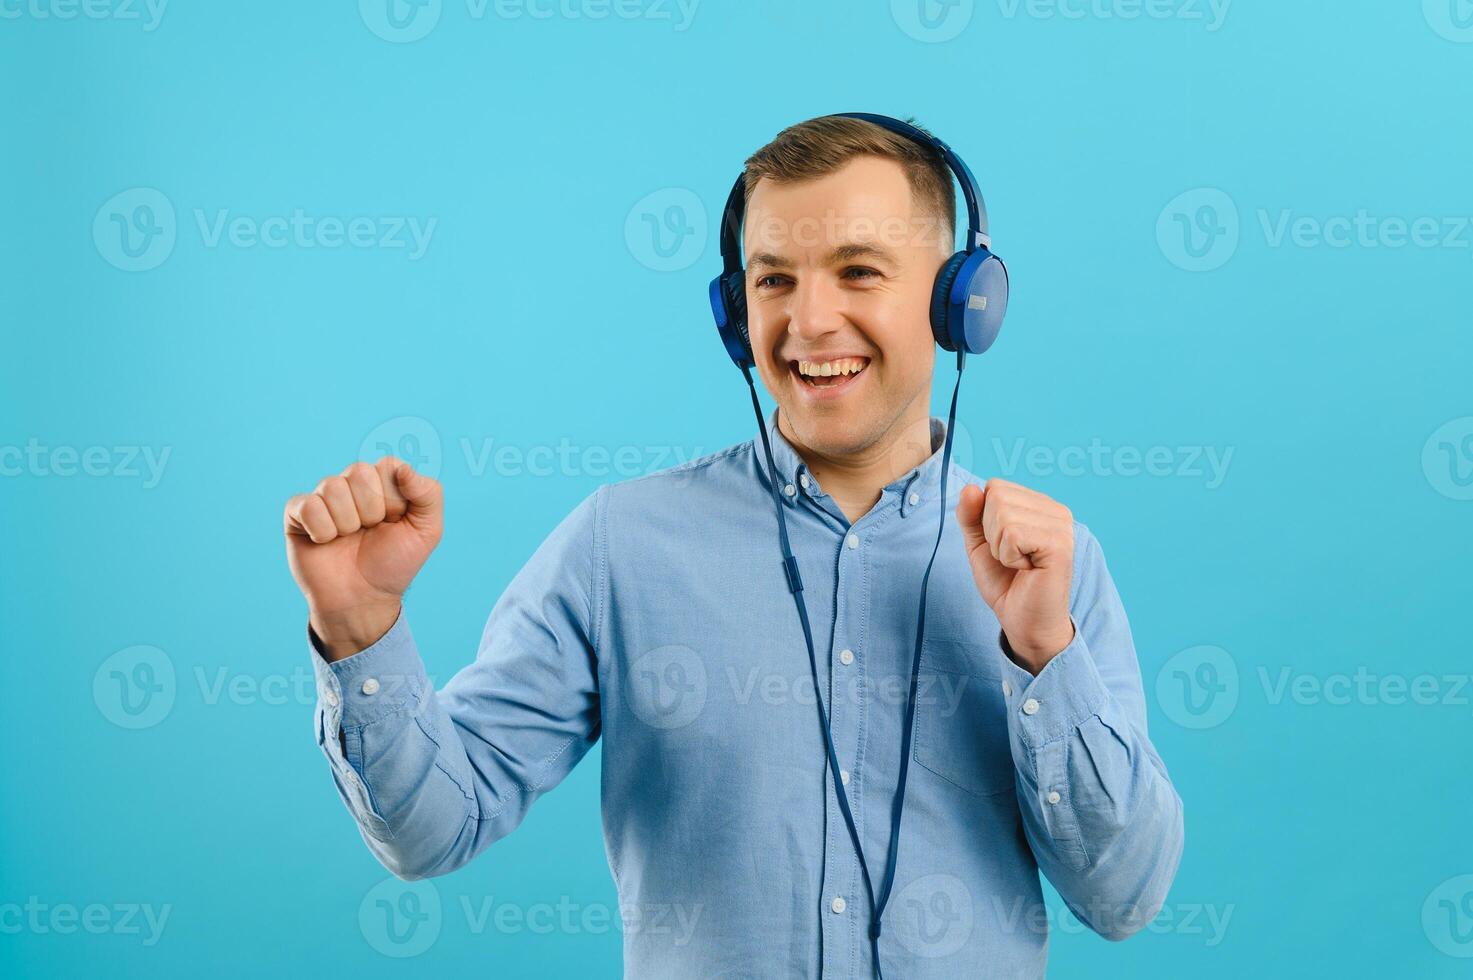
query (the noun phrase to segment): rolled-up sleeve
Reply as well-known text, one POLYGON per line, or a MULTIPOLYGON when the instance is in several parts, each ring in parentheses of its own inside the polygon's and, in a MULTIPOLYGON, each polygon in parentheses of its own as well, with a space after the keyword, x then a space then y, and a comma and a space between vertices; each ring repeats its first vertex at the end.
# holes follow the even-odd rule
POLYGON ((1043 871, 1076 916, 1101 935, 1118 941, 1138 931, 1160 911, 1180 860, 1184 841, 1183 806, 1161 759, 1148 737, 1144 694, 1129 625, 1097 541, 1083 525, 1076 525, 1075 583, 1070 597, 1075 638, 1035 676, 1005 657, 1003 665, 1009 736, 1017 770, 1025 833, 1043 871))
POLYGON ((488 617, 476 659, 437 693, 431 685, 404 613, 380 640, 358 653, 332 663, 323 658, 308 630, 319 698, 314 716, 317 740, 328 762, 337 789, 371 851, 393 874, 409 880, 451 872, 518 826, 534 800, 557 785, 598 740, 599 723, 595 637, 601 608, 600 491, 588 497, 558 525, 507 587, 488 617))

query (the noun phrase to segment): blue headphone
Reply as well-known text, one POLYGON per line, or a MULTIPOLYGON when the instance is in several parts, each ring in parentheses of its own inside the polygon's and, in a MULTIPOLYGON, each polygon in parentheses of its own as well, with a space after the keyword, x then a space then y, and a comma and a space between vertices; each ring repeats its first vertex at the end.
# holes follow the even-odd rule
MULTIPOLYGON (((961 185, 967 203, 969 226, 966 248, 951 255, 938 272, 929 309, 933 337, 943 349, 957 353, 957 378, 951 397, 939 482, 940 515, 935 542, 922 580, 917 623, 890 836, 883 877, 872 878, 843 781, 823 695, 815 698, 833 790, 860 867, 870 908, 869 938, 876 978, 883 979, 878 948, 882 922, 895 880, 914 726, 920 658, 924 640, 927 588, 945 526, 947 483, 961 374, 967 353, 982 354, 995 342, 1008 301, 1008 276, 1002 260, 991 253, 985 206, 968 167, 945 143, 898 119, 867 113, 841 113, 846 117, 866 120, 939 151, 961 185)), ((803 632, 815 692, 822 691, 811 625, 807 612, 799 566, 792 553, 776 467, 751 371, 754 362, 749 336, 739 232, 745 206, 744 180, 739 176, 727 200, 720 233, 724 271, 710 283, 709 296, 719 333, 727 351, 746 379, 768 469, 768 487, 776 514, 783 568, 803 632)))
MULTIPOLYGON (((949 352, 981 354, 993 345, 1002 324, 1008 301, 1008 273, 1002 259, 992 253, 985 202, 970 169, 945 142, 895 118, 871 113, 840 113, 835 116, 865 120, 939 152, 961 186, 967 208, 969 225, 965 247, 951 256, 938 271, 930 305, 930 325, 937 344, 949 352)), ((720 228, 720 246, 724 271, 710 282, 709 296, 717 328, 727 353, 738 366, 754 363, 748 331, 744 268, 741 259, 740 231, 745 209, 744 177, 739 175, 727 199, 720 228)))

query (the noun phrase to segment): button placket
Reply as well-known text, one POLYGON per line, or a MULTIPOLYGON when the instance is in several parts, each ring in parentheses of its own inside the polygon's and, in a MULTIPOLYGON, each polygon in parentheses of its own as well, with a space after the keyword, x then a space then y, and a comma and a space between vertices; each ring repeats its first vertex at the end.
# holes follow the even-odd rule
MULTIPOLYGON (((864 702, 860 657, 858 625, 863 622, 866 599, 863 536, 845 524, 836 522, 834 529, 839 532, 834 606, 836 618, 828 660, 829 669, 827 703, 837 757, 847 766, 861 763, 864 702)), ((862 886, 859 863, 838 805, 838 796, 832 776, 825 777, 826 798, 830 801, 823 887, 827 905, 822 934, 825 975, 848 976, 856 969, 863 919, 854 917, 848 903, 862 886)), ((857 826, 862 834, 865 823, 855 775, 847 768, 840 768, 838 783, 844 787, 857 826)))

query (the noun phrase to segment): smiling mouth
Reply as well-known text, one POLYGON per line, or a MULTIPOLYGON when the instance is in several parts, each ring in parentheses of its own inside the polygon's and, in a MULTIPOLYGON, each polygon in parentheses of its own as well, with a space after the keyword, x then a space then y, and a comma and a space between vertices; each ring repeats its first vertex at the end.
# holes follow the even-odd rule
POLYGON ((802 384, 810 388, 821 390, 836 389, 848 386, 866 370, 870 362, 868 357, 846 357, 821 362, 809 361, 790 361, 790 369, 802 384))

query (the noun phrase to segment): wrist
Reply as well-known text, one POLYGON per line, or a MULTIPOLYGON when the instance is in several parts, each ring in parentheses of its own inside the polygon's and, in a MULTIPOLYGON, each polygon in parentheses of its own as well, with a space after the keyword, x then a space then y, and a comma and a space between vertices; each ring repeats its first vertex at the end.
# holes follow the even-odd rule
POLYGON ((1075 628, 1071 617, 1061 628, 1044 632, 1031 633, 1017 641, 1009 637, 1005 630, 1001 631, 1001 645, 1006 655, 1024 669, 1036 675, 1056 656, 1072 643, 1075 635, 1075 628))
POLYGON ((380 640, 393 626, 401 612, 401 600, 395 598, 390 600, 376 601, 345 609, 326 611, 309 608, 309 629, 316 639, 325 659, 331 662, 344 659, 362 651, 380 640))

